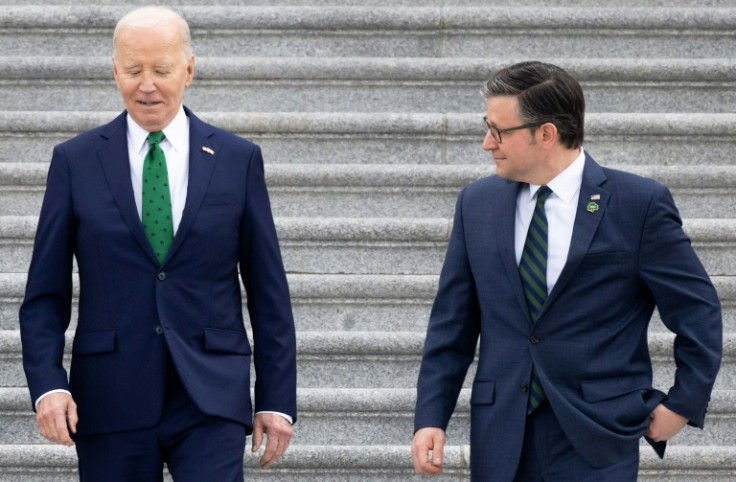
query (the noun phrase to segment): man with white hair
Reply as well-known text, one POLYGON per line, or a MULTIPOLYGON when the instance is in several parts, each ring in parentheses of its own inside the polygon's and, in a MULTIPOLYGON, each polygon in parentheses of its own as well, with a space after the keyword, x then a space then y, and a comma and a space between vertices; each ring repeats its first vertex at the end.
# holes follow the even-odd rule
POLYGON ((176 481, 241 481, 245 435, 253 433, 252 451, 259 450, 264 433, 268 437, 260 465, 266 469, 282 455, 289 444, 296 415, 295 332, 287 284, 265 183, 260 149, 256 145, 200 121, 181 101, 193 78, 194 64, 188 25, 177 13, 162 7, 147 7, 131 12, 119 21, 114 34, 113 73, 127 110, 115 120, 54 147, 20 319, 24 367, 41 434, 52 442, 77 446, 81 481, 161 481, 164 463, 176 481), (72 260, 76 257, 79 273, 79 308, 69 378, 62 365, 64 335, 70 323, 72 300, 72 260), (253 352, 244 326, 239 275, 245 287, 254 346, 253 352), (250 355, 256 368, 255 408, 250 401, 250 355))

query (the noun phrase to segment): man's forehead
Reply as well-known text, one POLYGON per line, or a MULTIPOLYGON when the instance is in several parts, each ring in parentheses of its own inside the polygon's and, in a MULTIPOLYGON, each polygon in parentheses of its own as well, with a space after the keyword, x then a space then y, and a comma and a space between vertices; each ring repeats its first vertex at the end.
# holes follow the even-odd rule
POLYGON ((487 105, 486 116, 490 119, 493 117, 502 117, 517 116, 518 100, 516 96, 492 96, 487 99, 487 105))

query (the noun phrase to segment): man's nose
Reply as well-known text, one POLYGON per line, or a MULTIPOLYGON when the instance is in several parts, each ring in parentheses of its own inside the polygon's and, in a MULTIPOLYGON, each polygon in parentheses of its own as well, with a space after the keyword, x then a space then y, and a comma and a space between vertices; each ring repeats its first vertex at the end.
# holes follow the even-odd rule
POLYGON ((489 129, 486 133, 482 146, 482 148, 486 151, 497 149, 499 144, 498 143, 492 135, 489 129))
POLYGON ((139 90, 149 93, 156 90, 155 83, 153 77, 150 73, 145 72, 141 74, 141 80, 139 86, 139 90))

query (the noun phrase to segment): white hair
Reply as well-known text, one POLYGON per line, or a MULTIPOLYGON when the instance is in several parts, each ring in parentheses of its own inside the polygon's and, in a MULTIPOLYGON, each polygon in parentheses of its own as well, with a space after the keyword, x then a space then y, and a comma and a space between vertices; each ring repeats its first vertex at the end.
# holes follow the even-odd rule
POLYGON ((120 31, 127 28, 140 28, 160 26, 161 24, 169 22, 175 22, 180 29, 180 33, 182 52, 186 62, 192 57, 191 36, 188 24, 184 18, 176 12, 168 8, 160 6, 151 6, 139 8, 130 12, 124 16, 118 21, 113 34, 113 57, 117 58, 117 42, 120 31))

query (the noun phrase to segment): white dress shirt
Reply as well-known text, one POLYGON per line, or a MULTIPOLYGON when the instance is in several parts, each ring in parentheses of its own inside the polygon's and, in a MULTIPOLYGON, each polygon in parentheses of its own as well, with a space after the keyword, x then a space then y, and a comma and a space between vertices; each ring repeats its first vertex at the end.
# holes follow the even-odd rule
MULTIPOLYGON (((582 181, 585 162, 585 154, 581 147, 580 153, 573 163, 546 185, 553 191, 545 202, 545 212, 548 224, 547 290, 549 294, 557 281, 566 262, 569 251, 573 230, 582 181)), ((515 221, 515 251, 517 264, 520 263, 527 234, 536 203, 536 194, 541 186, 530 184, 521 188, 517 198, 515 221)))
MULTIPOLYGON (((189 165, 189 120, 181 106, 179 111, 170 124, 163 129, 164 138, 160 144, 165 156, 169 183, 174 234, 177 232, 186 200, 188 183, 189 165)), ((134 195, 139 217, 142 217, 142 175, 144 160, 147 154, 149 147, 147 138, 150 133, 141 127, 128 114, 127 119, 127 137, 131 179, 134 195)))
MULTIPOLYGON (((172 208, 172 216, 174 235, 178 230, 186 200, 188 183, 189 167, 189 120, 181 105, 178 113, 169 125, 164 128, 163 132, 165 137, 160 144, 166 159, 167 170, 172 208)), ((138 214, 142 219, 142 174, 144 161, 149 147, 147 138, 150 133, 138 125, 128 113, 127 118, 127 140, 131 179, 138 214)), ((65 389, 56 389, 43 394, 35 402, 36 407, 43 398, 52 393, 60 392, 71 394, 65 389)), ((290 415, 279 412, 267 411, 260 411, 259 413, 275 413, 294 423, 290 415)))

